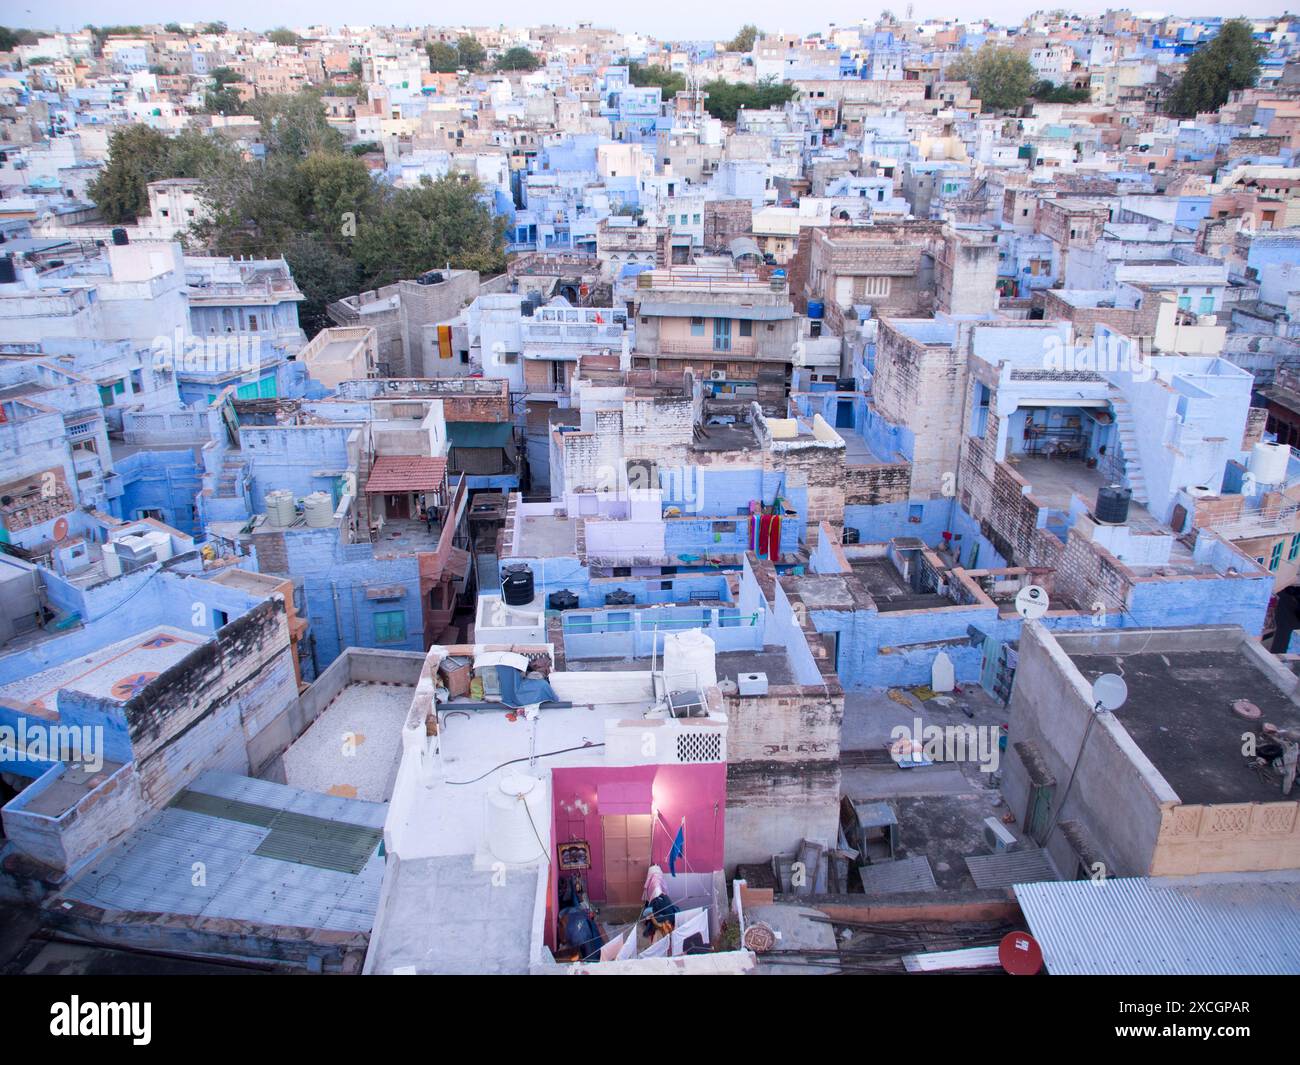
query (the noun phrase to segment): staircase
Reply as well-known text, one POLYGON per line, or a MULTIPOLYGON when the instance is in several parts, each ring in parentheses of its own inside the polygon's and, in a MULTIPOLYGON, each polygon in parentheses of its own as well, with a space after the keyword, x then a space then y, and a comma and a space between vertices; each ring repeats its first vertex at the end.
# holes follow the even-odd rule
POLYGON ((223 498, 230 499, 243 497, 243 484, 246 464, 242 457, 236 457, 232 458, 228 456, 224 459, 222 467, 217 477, 214 494, 216 498, 223 498))
POLYGON ((1149 497, 1141 464, 1133 416, 1126 399, 1118 395, 1112 395, 1111 404, 1114 411, 1121 451, 1124 461, 1124 477, 1132 493, 1132 498, 1144 506, 1148 504, 1149 497))

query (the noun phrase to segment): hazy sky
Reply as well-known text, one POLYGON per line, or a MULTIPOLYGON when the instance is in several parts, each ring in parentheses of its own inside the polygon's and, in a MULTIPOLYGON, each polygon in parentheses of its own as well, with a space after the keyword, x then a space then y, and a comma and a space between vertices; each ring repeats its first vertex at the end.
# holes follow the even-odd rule
MULTIPOLYGON (((233 27, 256 29, 322 23, 338 26, 352 22, 399 25, 448 24, 471 16, 478 24, 526 25, 549 21, 571 24, 582 21, 670 38, 703 39, 728 37, 744 22, 754 22, 766 31, 813 32, 835 22, 843 25, 874 17, 886 7, 903 17, 908 1, 867 4, 830 0, 810 10, 788 0, 748 0, 743 4, 700 3, 696 0, 660 0, 643 8, 629 4, 626 15, 616 15, 609 0, 496 0, 467 7, 417 4, 395 0, 283 0, 275 4, 245 0, 85 0, 5 0, 0 6, 0 24, 71 30, 89 23, 102 25, 178 21, 223 20, 233 27)), ((914 18, 987 15, 1005 22, 1021 19, 1032 11, 1066 5, 1047 0, 1000 0, 981 4, 957 0, 915 1, 914 18)), ((1214 0, 1186 0, 1174 8, 1131 4, 1131 9, 1170 11, 1185 15, 1224 14, 1223 4, 1214 0)), ((1231 13, 1257 16, 1281 13, 1287 7, 1277 0, 1235 0, 1231 13)), ((1124 4, 1118 2, 1073 8, 1095 13, 1124 4)))

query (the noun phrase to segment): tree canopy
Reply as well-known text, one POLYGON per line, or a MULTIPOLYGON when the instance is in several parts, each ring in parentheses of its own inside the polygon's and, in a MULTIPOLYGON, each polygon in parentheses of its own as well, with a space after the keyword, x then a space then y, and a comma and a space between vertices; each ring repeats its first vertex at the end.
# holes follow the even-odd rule
POLYGON ((1254 40, 1250 24, 1242 19, 1234 19, 1224 23, 1214 39, 1196 51, 1188 61, 1166 104, 1168 112, 1179 118, 1192 118, 1199 113, 1218 110, 1227 102, 1231 93, 1252 86, 1257 79, 1261 60, 1266 52, 1265 46, 1254 40))
POLYGON ((1042 80, 1035 83, 1030 92, 1030 96, 1038 101, 1046 103, 1075 104, 1091 101, 1091 93, 1087 88, 1076 89, 1066 85, 1057 85, 1048 80, 1042 80))
POLYGON ((456 47, 446 42, 439 41, 426 44, 426 50, 429 60, 430 71, 436 73, 453 73, 460 68, 460 56, 456 47))
POLYGON ((664 98, 671 98, 675 93, 686 89, 686 78, 681 74, 661 67, 645 66, 635 63, 629 63, 629 79, 632 85, 639 87, 660 87, 664 98))
POLYGON ((297 46, 301 40, 297 34, 290 30, 284 27, 278 27, 274 29, 266 32, 265 36, 267 40, 279 46, 297 46))
POLYGON ((525 47, 515 46, 506 51, 497 61, 497 69, 503 71, 534 71, 540 66, 540 59, 525 47))
POLYGON ((152 181, 179 177, 202 178, 210 174, 227 151, 223 143, 196 131, 187 131, 173 138, 144 125, 131 125, 114 132, 109 140, 109 162, 87 189, 104 220, 112 224, 131 223, 148 211, 147 185, 152 181))
POLYGON ((946 77, 951 80, 967 81, 973 93, 980 100, 985 111, 1015 110, 1023 106, 1036 82, 1034 67, 1022 54, 1009 47, 986 44, 979 51, 966 53, 947 68, 946 77))
POLYGON ((735 52, 747 52, 751 51, 760 33, 756 25, 750 24, 745 24, 731 41, 727 43, 725 50, 735 52))
POLYGON ((459 38, 456 47, 459 57, 461 67, 472 72, 481 69, 487 58, 486 48, 471 36, 465 35, 459 38))
POLYGON ((219 254, 285 257, 305 298, 299 318, 311 334, 328 324, 325 306, 345 296, 446 265, 495 273, 504 267, 504 221, 491 215, 479 183, 458 174, 398 190, 376 183, 361 155, 344 147, 342 137, 329 126, 318 94, 309 92, 250 101, 246 109, 260 120, 266 153, 263 160, 248 159, 221 140, 193 130, 172 138, 143 125, 128 127, 112 135, 108 163, 89 191, 107 222, 131 222, 147 210, 147 182, 170 177, 199 177, 207 210, 191 229, 190 242, 219 254))
POLYGON ((763 109, 781 106, 796 94, 794 86, 778 82, 771 77, 752 85, 716 80, 704 84, 703 90, 707 95, 704 106, 709 115, 724 121, 734 122, 740 109, 763 109))

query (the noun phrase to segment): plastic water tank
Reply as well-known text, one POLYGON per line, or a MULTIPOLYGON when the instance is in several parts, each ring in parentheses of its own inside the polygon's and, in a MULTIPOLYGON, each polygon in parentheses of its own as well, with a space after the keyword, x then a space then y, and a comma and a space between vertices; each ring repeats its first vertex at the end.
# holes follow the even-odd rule
POLYGON ((807 306, 807 316, 811 319, 820 319, 824 317, 824 305, 823 301, 817 300, 809 300, 807 306))
POLYGON ((678 686, 679 675, 694 675, 699 691, 717 683, 716 660, 716 648, 713 639, 699 628, 666 634, 664 640, 663 668, 670 687, 678 686))
POLYGON ((287 527, 293 524, 296 516, 294 494, 290 491, 281 489, 268 492, 266 496, 266 503, 268 519, 271 524, 278 527, 287 527))
POLYGON ((502 568, 502 596, 506 604, 512 606, 522 606, 531 603, 535 595, 535 585, 533 573, 530 568, 522 564, 516 564, 502 568))
POLYGON ((327 492, 313 492, 304 499, 304 515, 306 523, 309 527, 320 528, 331 526, 333 522, 334 506, 332 498, 327 492))
POLYGON ((579 597, 568 589, 552 592, 548 598, 548 607, 553 610, 562 611, 577 608, 579 604, 579 597))
POLYGON ((1127 521, 1132 490, 1119 485, 1106 485, 1099 489, 1094 514, 1097 521, 1104 524, 1122 524, 1127 521))
POLYGON ((538 779, 522 774, 505 774, 487 794, 485 828, 487 849, 500 861, 511 864, 520 864, 543 860, 545 851, 539 841, 540 827, 546 823, 546 788, 538 779))
POLYGON ((606 595, 605 600, 606 605, 617 606, 627 606, 632 605, 636 602, 634 594, 623 589, 619 589, 606 595))
POLYGON ((1266 485, 1282 484, 1286 481, 1291 449, 1283 444, 1261 442, 1254 445, 1249 462, 1249 469, 1257 484, 1266 485))

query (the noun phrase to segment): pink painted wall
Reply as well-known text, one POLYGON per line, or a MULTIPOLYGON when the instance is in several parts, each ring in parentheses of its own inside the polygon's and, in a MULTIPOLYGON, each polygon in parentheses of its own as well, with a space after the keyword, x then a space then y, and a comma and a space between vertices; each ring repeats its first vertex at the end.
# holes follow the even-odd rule
POLYGON ((656 819, 653 835, 652 862, 668 872, 668 855, 682 818, 686 817, 685 842, 686 864, 678 862, 677 871, 709 872, 722 868, 726 788, 726 764, 718 763, 695 765, 656 765, 621 767, 582 767, 560 768, 552 770, 552 838, 557 844, 574 839, 586 839, 591 845, 592 869, 585 875, 590 898, 599 902, 605 898, 603 836, 597 786, 618 783, 649 783, 654 804, 662 821, 656 819), (588 814, 563 808, 573 807, 577 799, 588 806, 588 814))

